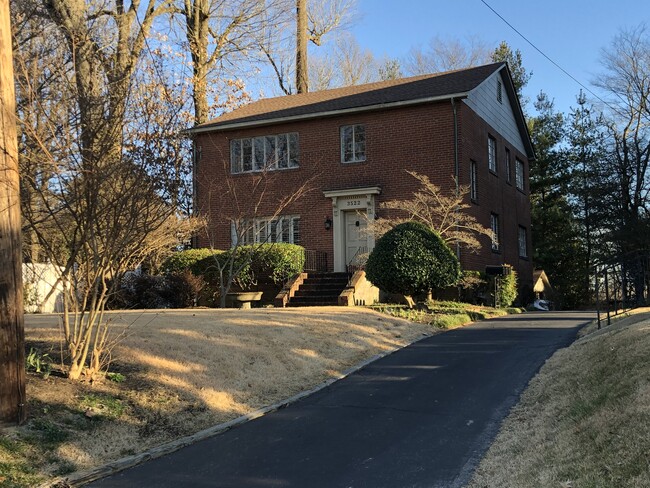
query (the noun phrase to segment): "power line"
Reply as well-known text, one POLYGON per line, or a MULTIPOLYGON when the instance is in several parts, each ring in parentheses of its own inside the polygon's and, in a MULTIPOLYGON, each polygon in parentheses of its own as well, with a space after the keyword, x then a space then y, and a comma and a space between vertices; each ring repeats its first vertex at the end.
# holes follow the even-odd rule
POLYGON ((603 99, 589 88, 572 75, 547 55, 516 28, 491 6, 484 0, 479 0, 498 17, 516 33, 545 58, 572 80, 609 108, 614 111, 622 115, 619 109, 603 99))

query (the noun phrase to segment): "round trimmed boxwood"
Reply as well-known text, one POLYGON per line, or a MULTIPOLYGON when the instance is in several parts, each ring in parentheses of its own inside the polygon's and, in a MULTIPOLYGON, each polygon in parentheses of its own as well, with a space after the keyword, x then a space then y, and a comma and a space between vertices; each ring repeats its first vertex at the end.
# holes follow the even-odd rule
POLYGON ((437 233, 419 222, 406 222, 395 227, 379 239, 366 264, 366 276, 374 285, 387 292, 408 295, 414 295, 449 286, 457 282, 461 275, 460 265, 456 256, 437 233))

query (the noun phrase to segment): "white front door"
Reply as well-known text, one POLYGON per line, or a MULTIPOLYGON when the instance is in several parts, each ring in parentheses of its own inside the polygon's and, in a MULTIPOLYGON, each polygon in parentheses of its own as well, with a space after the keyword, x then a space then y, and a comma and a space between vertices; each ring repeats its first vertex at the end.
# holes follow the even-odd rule
POLYGON ((345 233, 345 243, 346 265, 358 265, 362 263, 359 261, 360 256, 368 252, 368 236, 366 231, 367 223, 365 210, 359 210, 355 211, 344 211, 345 233))

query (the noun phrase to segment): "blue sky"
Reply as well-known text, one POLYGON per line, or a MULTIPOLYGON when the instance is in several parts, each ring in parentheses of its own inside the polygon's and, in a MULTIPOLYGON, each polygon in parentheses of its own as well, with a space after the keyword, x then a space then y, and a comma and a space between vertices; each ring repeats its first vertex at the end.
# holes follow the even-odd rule
MULTIPOLYGON (((554 98, 557 110, 569 112, 581 87, 555 67, 493 13, 479 0, 357 0, 358 18, 350 30, 363 48, 369 49, 377 56, 404 57, 412 46, 425 45, 436 35, 442 39, 475 36, 494 46, 504 39, 512 48, 521 50, 525 67, 534 74, 524 93, 532 102, 541 89, 554 98)), ((542 1, 486 0, 490 5, 548 56, 581 82, 595 91, 591 84, 601 70, 599 60, 601 49, 609 44, 620 28, 636 27, 642 22, 650 23, 650 4, 645 0, 548 0, 542 1)))

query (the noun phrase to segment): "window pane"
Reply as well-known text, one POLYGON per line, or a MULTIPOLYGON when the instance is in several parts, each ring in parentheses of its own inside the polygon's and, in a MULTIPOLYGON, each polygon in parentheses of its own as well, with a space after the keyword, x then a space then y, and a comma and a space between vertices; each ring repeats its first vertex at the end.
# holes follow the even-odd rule
POLYGON ((476 201, 478 196, 477 187, 477 166, 475 161, 471 161, 470 166, 470 196, 471 200, 476 201))
POLYGON ((291 242, 294 244, 299 244, 300 242, 300 221, 299 217, 294 217, 291 219, 292 229, 291 227, 292 238, 291 242))
POLYGON ((490 170, 496 172, 496 141, 493 137, 488 137, 488 164, 490 170))
POLYGON ((355 125, 354 128, 354 161, 361 161, 365 160, 365 129, 363 125, 355 125))
POLYGON ((491 214, 491 219, 492 241, 492 251, 499 251, 499 222, 498 215, 494 214, 491 214))
POLYGON ((282 133, 282 135, 278 135, 276 139, 277 148, 278 168, 288 168, 288 152, 287 135, 282 133))
POLYGON ((267 242, 268 238, 268 221, 264 220, 259 220, 257 224, 258 231, 257 232, 257 241, 255 242, 260 242, 262 243, 267 242))
POLYGON ((231 140, 230 144, 231 156, 231 173, 237 173, 241 172, 241 140, 237 139, 235 140, 231 140))
POLYGON ((252 140, 249 138, 242 140, 242 167, 243 171, 252 171, 252 140))
POLYGON ((254 139, 254 150, 253 154, 254 160, 254 169, 258 171, 264 169, 265 165, 265 137, 259 137, 254 139))
POLYGON ((520 160, 516 160, 516 185, 518 189, 523 190, 524 190, 524 169, 523 164, 520 160))
POLYGON ((289 136, 289 167, 299 167, 299 142, 298 133, 290 133, 289 136))
POLYGON ((525 228, 520 226, 519 229, 518 241, 519 245, 519 255, 522 257, 527 257, 527 239, 526 230, 525 228))
POLYGON ((281 230, 281 241, 287 243, 289 243, 291 239, 290 228, 290 218, 282 218, 280 222, 281 230))
POLYGON ((354 154, 353 151, 353 130, 352 126, 345 126, 341 128, 341 138, 342 156, 342 161, 347 162, 353 161, 354 154))
POLYGON ((276 151, 275 136, 267 136, 264 138, 265 142, 265 154, 264 169, 271 169, 276 167, 276 151))

